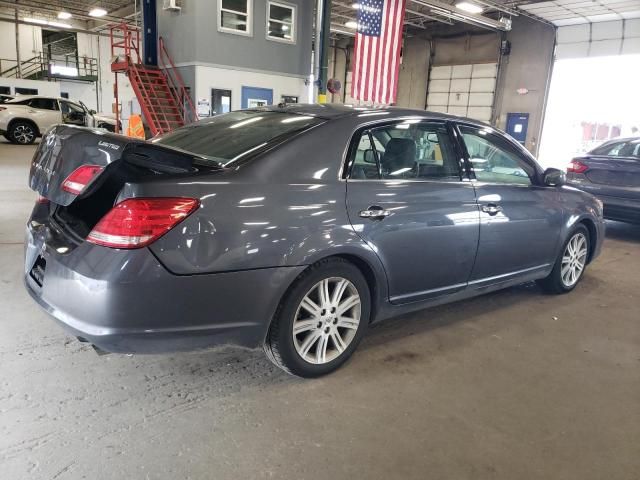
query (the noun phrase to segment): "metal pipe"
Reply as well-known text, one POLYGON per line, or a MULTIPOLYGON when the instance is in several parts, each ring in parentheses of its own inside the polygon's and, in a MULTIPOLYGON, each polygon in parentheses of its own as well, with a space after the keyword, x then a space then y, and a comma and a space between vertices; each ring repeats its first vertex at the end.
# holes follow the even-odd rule
POLYGON ((331 14, 331 0, 323 0, 323 7, 321 23, 321 32, 319 48, 320 55, 319 62, 318 91, 318 103, 326 103, 327 99, 328 61, 328 57, 331 14))
POLYGON ((314 66, 313 73, 315 82, 314 91, 314 99, 317 99, 319 89, 318 91, 320 68, 320 55, 319 48, 320 48, 322 19, 324 8, 324 0, 317 0, 316 7, 315 30, 314 34, 313 55, 314 66))
POLYGON ((20 57, 20 48, 19 31, 18 16, 19 12, 17 6, 19 0, 16 0, 15 17, 15 33, 16 53, 16 57, 18 77, 22 79, 22 67, 20 57))
POLYGON ((441 2, 437 0, 411 0, 413 3, 430 8, 433 12, 461 22, 480 26, 494 30, 506 30, 506 26, 501 22, 485 16, 466 13, 456 11, 452 5, 441 2))

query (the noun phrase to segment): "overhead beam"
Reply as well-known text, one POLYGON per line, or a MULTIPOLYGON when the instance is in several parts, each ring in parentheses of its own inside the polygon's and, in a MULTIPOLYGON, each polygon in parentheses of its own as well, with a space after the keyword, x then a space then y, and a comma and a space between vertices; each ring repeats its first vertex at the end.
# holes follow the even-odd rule
POLYGON ((449 4, 441 2, 438 0, 411 0, 411 2, 429 8, 433 14, 434 13, 465 23, 499 31, 506 31, 508 30, 505 24, 499 21, 482 15, 478 15, 460 11, 453 6, 449 4))

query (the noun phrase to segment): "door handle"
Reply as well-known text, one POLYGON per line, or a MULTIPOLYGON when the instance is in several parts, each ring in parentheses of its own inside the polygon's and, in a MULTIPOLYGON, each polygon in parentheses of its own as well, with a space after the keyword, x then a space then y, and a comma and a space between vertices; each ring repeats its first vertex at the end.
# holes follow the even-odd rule
POLYGON ((500 206, 495 204, 490 203, 490 204, 483 205, 481 208, 483 212, 487 213, 490 215, 495 215, 502 211, 504 209, 500 206))
POLYGON ((367 208, 369 209, 360 211, 358 215, 362 218, 377 219, 382 219, 392 214, 391 210, 386 210, 379 206, 374 205, 367 208))

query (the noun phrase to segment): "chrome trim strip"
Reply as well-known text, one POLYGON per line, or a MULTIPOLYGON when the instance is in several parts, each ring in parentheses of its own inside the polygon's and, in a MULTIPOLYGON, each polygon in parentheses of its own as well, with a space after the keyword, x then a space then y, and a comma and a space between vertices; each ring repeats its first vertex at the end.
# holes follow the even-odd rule
POLYGON ((403 300, 410 299, 414 297, 419 297, 447 291, 460 289, 466 287, 502 279, 508 280, 512 277, 549 267, 552 263, 549 263, 507 273, 475 280, 465 283, 461 283, 433 289, 393 296, 389 298, 391 303, 397 302, 403 300))
POLYGON ((529 272, 545 268, 552 264, 548 263, 528 268, 503 274, 490 277, 486 277, 481 279, 474 280, 467 283, 469 286, 490 281, 502 279, 507 279, 510 277, 529 272))

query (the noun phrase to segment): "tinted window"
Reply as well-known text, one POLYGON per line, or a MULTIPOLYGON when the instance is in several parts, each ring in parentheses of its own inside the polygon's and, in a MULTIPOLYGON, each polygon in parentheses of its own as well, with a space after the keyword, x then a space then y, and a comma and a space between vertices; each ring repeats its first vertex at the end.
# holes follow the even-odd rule
POLYGON ((460 179, 459 167, 450 137, 444 124, 432 123, 417 123, 413 121, 404 121, 388 126, 372 129, 370 133, 379 163, 382 178, 395 179, 405 178, 428 179, 460 179))
POLYGON ((15 87, 15 94, 18 95, 37 95, 39 90, 35 89, 18 87, 15 87))
POLYGON ((461 126, 460 128, 470 161, 477 179, 481 181, 496 183, 518 184, 531 185, 530 175, 534 174, 533 168, 526 164, 512 148, 507 141, 494 134, 490 130, 473 127, 461 126))
POLYGON ((29 106, 33 108, 39 109, 50 110, 58 110, 57 101, 53 99, 43 98, 34 98, 29 102, 29 106))
POLYGON ((640 157, 640 138, 630 140, 614 142, 609 142, 591 151, 590 153, 596 155, 618 156, 633 157, 640 157))
POLYGON ((267 147, 288 139, 298 133, 323 122, 315 117, 268 111, 238 111, 212 117, 183 127, 157 138, 152 142, 164 145, 198 155, 225 165, 243 159, 267 147))
POLYGON ((353 164, 351 170, 350 178, 355 179, 380 179, 377 159, 374 147, 371 141, 370 131, 364 131, 360 136, 354 153, 353 164))

